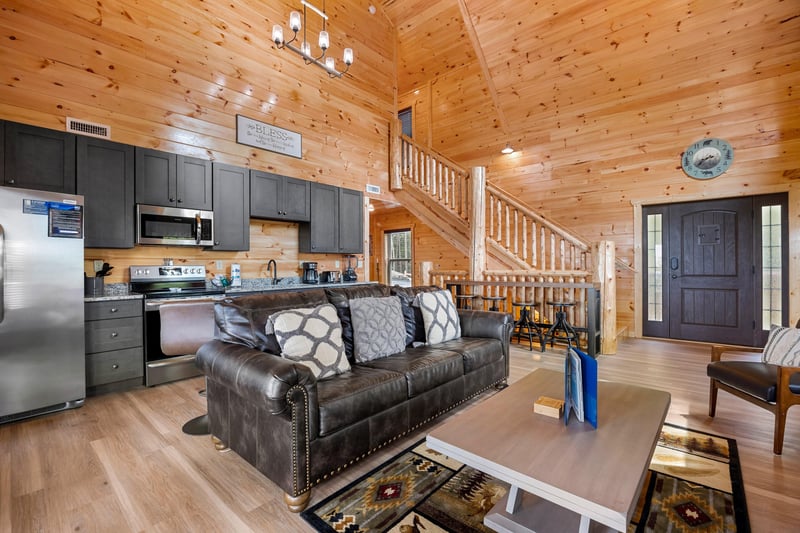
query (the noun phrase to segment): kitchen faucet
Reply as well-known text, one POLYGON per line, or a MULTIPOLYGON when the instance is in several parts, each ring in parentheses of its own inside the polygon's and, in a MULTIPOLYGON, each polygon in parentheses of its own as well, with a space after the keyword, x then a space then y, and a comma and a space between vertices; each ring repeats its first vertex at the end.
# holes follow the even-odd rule
POLYGON ((272 269, 272 283, 273 285, 277 284, 277 264, 275 260, 274 259, 270 259, 267 264, 267 269, 268 273, 272 269))

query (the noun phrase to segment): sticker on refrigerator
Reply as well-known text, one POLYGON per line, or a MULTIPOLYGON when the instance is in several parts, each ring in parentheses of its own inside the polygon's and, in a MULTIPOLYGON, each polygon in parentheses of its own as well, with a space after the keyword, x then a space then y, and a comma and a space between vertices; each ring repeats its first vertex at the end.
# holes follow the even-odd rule
POLYGON ((75 238, 83 238, 82 232, 83 226, 83 215, 82 206, 64 203, 48 202, 48 237, 75 238))

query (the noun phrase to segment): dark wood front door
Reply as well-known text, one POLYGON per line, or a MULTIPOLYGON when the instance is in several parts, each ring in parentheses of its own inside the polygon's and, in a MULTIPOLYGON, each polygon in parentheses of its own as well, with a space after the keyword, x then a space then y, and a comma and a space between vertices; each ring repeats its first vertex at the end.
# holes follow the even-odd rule
POLYGON ((645 244, 645 309, 643 325, 643 335, 698 341, 756 346, 762 344, 765 337, 762 318, 762 297, 761 218, 759 209, 769 197, 744 197, 738 198, 643 207, 645 244), (658 231, 654 231, 652 215, 658 216, 658 231))
POLYGON ((753 300, 753 224, 752 201, 748 198, 676 205, 671 207, 669 233, 668 269, 670 337, 690 340, 722 342, 737 344, 752 344, 755 315, 753 300))

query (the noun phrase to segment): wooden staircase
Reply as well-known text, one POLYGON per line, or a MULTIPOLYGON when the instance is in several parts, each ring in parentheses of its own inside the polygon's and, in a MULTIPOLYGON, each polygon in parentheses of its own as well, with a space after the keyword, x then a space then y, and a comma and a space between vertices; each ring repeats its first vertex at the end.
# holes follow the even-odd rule
MULTIPOLYGON (((485 247, 494 264, 508 270, 536 272, 570 271, 588 272, 590 265, 590 246, 561 227, 539 215, 498 187, 487 183, 484 191, 477 191, 485 200, 485 247)), ((393 179, 395 195, 400 202, 445 240, 461 252, 469 256, 473 247, 471 227, 477 217, 472 211, 476 191, 472 189, 474 182, 469 171, 443 156, 414 142, 410 137, 400 134, 399 151, 399 179, 393 179)))

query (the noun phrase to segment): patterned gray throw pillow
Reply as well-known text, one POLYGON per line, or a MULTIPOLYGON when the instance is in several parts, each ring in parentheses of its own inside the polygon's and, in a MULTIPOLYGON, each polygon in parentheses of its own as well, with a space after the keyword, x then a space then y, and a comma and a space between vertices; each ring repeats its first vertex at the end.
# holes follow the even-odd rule
POLYGON ((400 301, 396 295, 388 297, 369 297, 353 299, 349 303, 352 321, 354 337, 354 357, 357 362, 364 362, 401 352, 405 349, 405 328, 400 301))
POLYGON ((350 371, 350 365, 345 355, 341 325, 335 307, 330 304, 325 304, 312 308, 299 308, 274 313, 267 319, 266 330, 267 334, 274 332, 280 346, 282 356, 309 367, 317 379, 322 379, 350 371))
POLYGON ((453 302, 450 291, 441 290, 433 292, 420 293, 417 297, 425 328, 427 344, 432 345, 461 337, 460 321, 457 310, 453 302))

